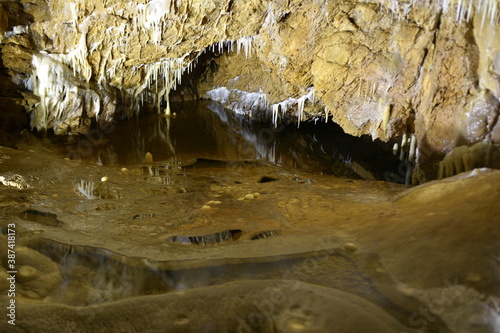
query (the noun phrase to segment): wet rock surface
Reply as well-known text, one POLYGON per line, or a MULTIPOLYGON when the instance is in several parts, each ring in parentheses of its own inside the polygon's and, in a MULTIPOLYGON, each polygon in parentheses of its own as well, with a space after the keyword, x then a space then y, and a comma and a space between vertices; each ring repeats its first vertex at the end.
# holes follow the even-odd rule
POLYGON ((459 145, 472 145, 483 140, 498 144, 500 129, 498 120, 499 84, 498 8, 494 3, 437 1, 432 3, 387 1, 244 1, 224 0, 179 2, 175 1, 100 1, 23 0, 3 2, 2 21, 5 36, 2 40, 2 58, 8 72, 24 95, 16 102, 2 100, 30 112, 32 126, 40 130, 50 129, 59 134, 87 133, 95 123, 104 126, 122 117, 131 117, 141 110, 142 105, 169 113, 169 99, 184 100, 215 96, 207 93, 215 88, 227 89, 228 95, 217 98, 233 109, 248 112, 264 108, 278 120, 290 116, 301 120, 329 116, 347 132, 357 136, 365 134, 388 141, 405 134, 416 136, 420 164, 433 180, 432 163, 459 145))
MULTIPOLYGON (((86 159, 71 159, 66 150, 29 136, 28 145, 20 144, 18 150, 0 147, 2 182, 0 186, 1 226, 4 234, 10 222, 16 225, 19 270, 18 321, 14 331, 91 332, 97 327, 106 332, 128 330, 177 332, 220 331, 276 332, 335 331, 387 332, 416 331, 433 332, 494 331, 498 315, 499 230, 497 225, 500 172, 488 169, 480 169, 416 187, 384 182, 342 178, 248 158, 249 150, 236 154, 219 146, 227 159, 209 158, 200 151, 181 153, 182 140, 172 137, 155 142, 158 151, 152 151, 153 161, 143 160, 148 147, 128 150, 128 154, 103 154, 104 142, 91 147, 102 155, 88 154, 86 159), (176 149, 176 158, 159 152, 169 146, 176 149), (114 163, 98 163, 98 156, 114 163)), ((2 286, 1 300, 6 299, 6 286, 2 286)), ((6 275, 5 260, 2 256, 2 274, 6 275)))
MULTIPOLYGON (((337 290, 291 281, 261 280, 263 281, 240 281, 214 287, 194 289, 186 292, 176 292, 161 296, 141 297, 96 307, 77 308, 59 305, 24 306, 21 314, 29 312, 31 317, 37 319, 42 326, 64 332, 68 331, 90 332, 94 329, 88 327, 99 327, 104 332, 114 332, 122 330, 137 330, 145 332, 198 332, 202 331, 219 332, 223 331, 238 332, 331 332, 331 328, 339 332, 399 332, 403 330, 411 332, 378 307, 361 298, 337 290)), ((32 332, 42 332, 37 325, 22 321, 19 326, 32 332)))

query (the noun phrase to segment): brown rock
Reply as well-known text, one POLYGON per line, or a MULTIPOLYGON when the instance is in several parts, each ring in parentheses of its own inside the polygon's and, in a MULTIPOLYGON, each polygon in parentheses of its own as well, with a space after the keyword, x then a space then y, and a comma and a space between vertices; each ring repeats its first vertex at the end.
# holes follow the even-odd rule
MULTIPOLYGON (((60 128, 59 133, 67 131, 58 124, 65 119, 75 117, 97 118, 98 125, 103 126, 113 121, 120 100, 126 106, 124 114, 133 115, 143 100, 148 106, 163 109, 167 96, 177 99, 199 98, 215 86, 265 94, 269 104, 303 96, 314 88, 315 100, 306 102, 306 117, 318 116, 326 108, 347 133, 354 135, 368 134, 386 141, 404 133, 416 134, 421 163, 439 158, 459 144, 499 139, 497 118, 499 97, 500 47, 497 26, 483 20, 483 13, 472 13, 470 23, 456 20, 456 3, 444 12, 436 5, 430 6, 415 3, 408 9, 398 3, 362 3, 354 0, 345 2, 249 1, 220 0, 184 2, 112 2, 100 0, 73 3, 60 0, 22 2, 24 7, 9 4, 0 15, 4 30, 30 23, 29 35, 13 35, 2 49, 4 63, 19 84, 33 73, 32 53, 61 62, 67 71, 63 85, 75 93, 76 101, 64 99, 62 94, 53 98, 63 101, 57 115, 37 107, 34 126, 60 128), (236 41, 256 35, 246 53, 228 55, 228 42, 219 53, 220 42, 236 41), (186 77, 176 96, 167 92, 175 87, 174 77, 195 58, 199 63, 195 73, 186 77), (202 53, 214 44, 213 52, 202 53)), ((287 111, 294 115, 298 109, 296 104, 287 111)), ((43 100, 47 98, 42 91, 34 91, 43 100)))

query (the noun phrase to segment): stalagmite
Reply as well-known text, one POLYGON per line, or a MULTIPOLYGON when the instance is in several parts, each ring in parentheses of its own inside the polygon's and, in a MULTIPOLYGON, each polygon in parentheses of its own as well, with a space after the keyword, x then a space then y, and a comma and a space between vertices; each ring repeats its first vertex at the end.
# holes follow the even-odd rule
POLYGON ((167 93, 166 97, 166 101, 167 105, 165 112, 166 115, 169 116, 171 115, 170 102, 169 98, 169 94, 167 93))
POLYGON ((399 151, 399 147, 398 143, 395 143, 393 146, 393 155, 397 155, 398 151, 399 151))

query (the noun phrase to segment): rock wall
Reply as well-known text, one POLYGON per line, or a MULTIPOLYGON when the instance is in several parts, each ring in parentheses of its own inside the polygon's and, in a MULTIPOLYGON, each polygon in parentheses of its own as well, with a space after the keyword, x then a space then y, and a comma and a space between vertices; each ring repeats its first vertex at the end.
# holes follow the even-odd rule
POLYGON ((498 119, 500 100, 500 51, 498 3, 494 0, 482 1, 406 1, 368 0, 364 1, 232 0, 189 1, 169 0, 136 0, 125 3, 117 0, 72 1, 52 0, 2 1, 1 28, 5 31, 2 43, 2 59, 14 81, 23 92, 27 111, 31 113, 31 125, 38 129, 52 129, 58 134, 86 132, 93 122, 104 125, 119 117, 132 115, 150 106, 168 113, 170 97, 186 99, 204 97, 218 99, 236 110, 267 109, 277 122, 283 113, 296 114, 300 120, 327 114, 348 133, 355 135, 369 134, 374 138, 394 141, 404 134, 415 135, 418 162, 435 161, 458 145, 471 145, 480 141, 500 143, 500 126, 498 119), (23 8, 23 20, 11 18, 15 6, 23 8))

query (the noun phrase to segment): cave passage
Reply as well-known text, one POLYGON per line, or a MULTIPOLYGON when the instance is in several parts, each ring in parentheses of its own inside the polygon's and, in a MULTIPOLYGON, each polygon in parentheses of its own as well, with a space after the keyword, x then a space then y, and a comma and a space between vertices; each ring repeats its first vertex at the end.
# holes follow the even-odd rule
MULTIPOLYGON (((257 295, 260 303, 270 299, 253 291, 277 290, 281 293, 272 322, 298 311, 298 304, 310 313, 327 312, 319 318, 329 318, 332 309, 350 309, 361 317, 360 325, 368 325, 364 332, 371 332, 371 320, 384 315, 394 329, 383 329, 379 332, 412 332, 411 314, 429 310, 435 299, 420 293, 440 283, 454 283, 443 291, 463 294, 478 301, 482 294, 498 295, 498 284, 491 283, 495 270, 489 270, 491 253, 499 247, 496 224, 499 172, 480 168, 471 173, 411 188, 386 181, 399 171, 401 163, 388 147, 367 137, 356 138, 346 135, 334 124, 320 119, 302 123, 299 129, 294 121, 274 125, 265 115, 242 116, 226 110, 216 102, 199 101, 190 103, 172 103, 172 116, 145 113, 107 128, 94 128, 85 136, 65 137, 72 143, 58 144, 25 132, 17 150, 0 146, 1 177, 0 248, 5 254, 8 234, 15 224, 18 273, 19 331, 37 332, 30 313, 60 314, 61 320, 44 331, 65 332, 58 326, 82 311, 95 315, 95 322, 111 322, 113 331, 119 331, 127 318, 109 316, 108 312, 125 313, 146 307, 169 308, 175 318, 162 319, 168 332, 187 332, 170 328, 181 315, 182 323, 193 321, 194 333, 212 326, 212 317, 222 326, 218 331, 236 331, 240 323, 223 318, 227 311, 214 309, 214 314, 207 315, 213 304, 224 305, 234 296, 235 316, 261 311, 255 301, 240 298, 257 295), (295 297, 306 289, 322 296, 295 297), (349 304, 338 306, 339 292, 349 304), (382 314, 372 315, 364 311, 373 307, 382 314), (479 247, 475 235, 479 236, 488 245, 479 247), (198 313, 191 309, 192 304, 203 304, 198 313), (400 289, 401 281, 414 286, 400 289), (450 248, 455 260, 448 259, 450 248), (211 301, 212 294, 220 301, 211 301)), ((447 307, 473 317, 467 300, 451 298, 447 307)), ((446 332, 453 318, 436 318, 425 332, 446 332)), ((93 326, 78 318, 73 321, 79 327, 70 331, 90 332, 93 326)), ((322 326, 335 327, 336 323, 317 323, 322 326)), ((0 277, 7 278, 5 269, 0 277)))
POLYGON ((172 107, 172 112, 176 114, 171 117, 148 113, 120 122, 109 130, 95 129, 66 148, 66 153, 77 152, 79 158, 101 165, 134 165, 144 163, 146 154, 150 152, 155 163, 177 164, 183 166, 193 165, 198 160, 197 167, 207 160, 229 161, 259 160, 269 162, 293 170, 356 179, 379 180, 402 182, 402 178, 394 177, 402 163, 391 152, 386 144, 373 142, 369 136, 359 138, 345 134, 339 126, 330 121, 326 123, 324 118, 305 122, 298 128, 292 120, 284 121, 275 127, 267 115, 257 114, 252 117, 237 114, 224 108, 218 102, 197 101, 176 103, 172 107))
POLYGON ((359 333, 500 333, 500 55, 500 0, 348 0, 344 1, 194 0, 69 0, 13 0, 0 2, 0 318, 0 333, 232 332, 275 333, 314 332, 359 333))

